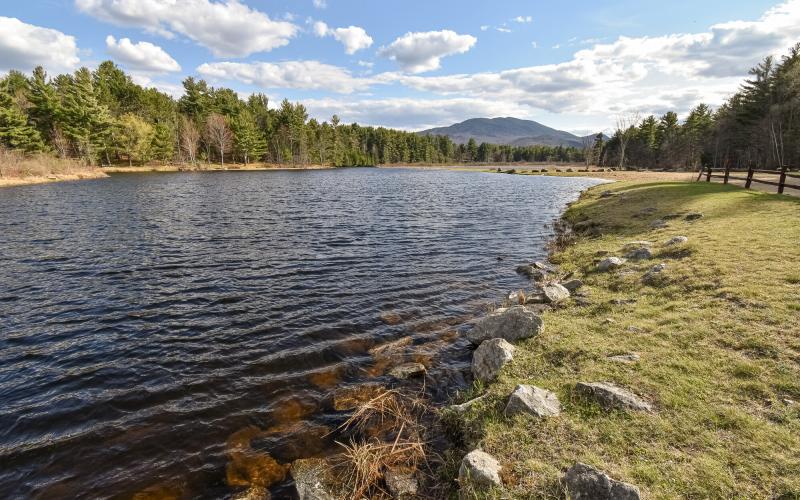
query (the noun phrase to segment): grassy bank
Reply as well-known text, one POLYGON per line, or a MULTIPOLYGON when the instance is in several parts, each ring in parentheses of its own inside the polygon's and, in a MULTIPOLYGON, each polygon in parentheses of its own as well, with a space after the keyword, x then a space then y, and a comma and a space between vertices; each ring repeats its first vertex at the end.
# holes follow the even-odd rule
POLYGON ((42 183, 69 180, 75 180, 104 177, 107 175, 98 169, 73 160, 57 158, 46 154, 41 154, 30 156, 0 148, 0 187, 42 183))
POLYGON ((599 236, 583 236, 551 257, 565 271, 574 271, 586 284, 588 304, 580 306, 572 298, 563 307, 544 313, 544 334, 519 344, 516 355, 497 382, 487 388, 489 397, 477 405, 460 421, 469 441, 475 441, 504 464, 504 494, 523 498, 564 497, 559 478, 563 469, 578 461, 594 465, 618 479, 639 485, 645 498, 800 498, 800 283, 800 199, 749 191, 719 184, 663 182, 649 184, 622 182, 590 189, 564 216, 573 223, 590 219, 598 224, 599 236), (565 410, 560 417, 543 420, 502 418, 502 409, 508 395, 519 382, 534 385, 556 392, 565 410), (611 381, 630 389, 655 405, 654 413, 607 412, 578 395, 574 388, 578 381, 611 381), (652 240, 655 258, 641 263, 630 262, 612 273, 596 273, 595 264, 602 255, 622 255, 623 244, 635 240, 652 240), (669 217, 667 228, 651 229, 653 219, 700 211, 705 217, 693 222, 669 217), (645 284, 641 278, 648 268, 662 261, 668 266, 657 280, 645 284), (641 360, 633 364, 612 363, 607 356, 637 352, 641 360), (664 248, 663 241, 678 235, 688 236, 688 245, 664 248), (601 198, 600 192, 611 189, 617 195, 601 198))

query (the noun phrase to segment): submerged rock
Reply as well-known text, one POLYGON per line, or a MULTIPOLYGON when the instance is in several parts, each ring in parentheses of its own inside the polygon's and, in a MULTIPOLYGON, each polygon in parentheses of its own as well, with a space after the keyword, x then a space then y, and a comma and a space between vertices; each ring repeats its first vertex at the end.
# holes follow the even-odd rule
POLYGON ((652 411, 652 406, 635 394, 612 383, 606 382, 589 383, 583 382, 576 383, 576 391, 592 399, 601 405, 604 409, 614 409, 644 411, 648 412, 652 411))
POLYGON ((500 308, 478 321, 475 325, 466 335, 469 341, 476 345, 486 340, 493 338, 502 338, 511 342, 536 336, 543 331, 543 321, 537 314, 525 306, 518 305, 507 308, 500 308))
POLYGON ((472 372, 475 379, 485 382, 493 381, 499 374, 503 366, 512 360, 515 349, 515 347, 505 340, 501 338, 496 338, 483 341, 474 353, 472 363, 472 372))
POLYGON ((608 257, 598 262, 597 269, 602 272, 606 272, 616 268, 620 267, 625 263, 625 259, 617 257, 608 257))
POLYGON ((401 364, 392 368, 389 372, 390 376, 400 379, 405 379, 426 374, 426 369, 423 364, 416 362, 407 363, 401 364))
POLYGON ((553 393, 544 389, 529 385, 518 385, 510 396, 504 411, 504 416, 509 417, 520 414, 526 414, 538 417, 552 417, 560 415, 561 407, 558 397, 553 393))
POLYGON ((556 303, 566 299, 570 297, 570 293, 569 290, 560 284, 556 283, 550 283, 542 286, 542 293, 547 303, 556 303))
POLYGON ((459 471, 459 476, 458 481, 462 488, 466 486, 485 487, 502 484, 499 474, 502 468, 498 461, 490 455, 480 450, 476 449, 467 454, 463 459, 459 471))
POLYGON ((638 488, 630 484, 611 479, 608 475, 595 468, 582 463, 576 463, 565 472, 563 482, 570 499, 575 500, 637 500, 641 497, 638 488))

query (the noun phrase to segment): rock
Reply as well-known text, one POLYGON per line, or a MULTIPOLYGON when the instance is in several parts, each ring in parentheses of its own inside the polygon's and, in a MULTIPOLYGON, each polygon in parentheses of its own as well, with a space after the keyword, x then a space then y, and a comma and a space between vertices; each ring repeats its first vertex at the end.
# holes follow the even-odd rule
POLYGON ((505 340, 501 338, 495 338, 483 341, 474 353, 472 361, 472 372, 475 379, 485 382, 493 381, 497 376, 504 365, 512 360, 515 349, 515 347, 505 340))
POLYGON ((536 293, 527 295, 526 296, 525 304, 541 304, 545 303, 545 298, 543 294, 541 293, 536 293))
POLYGON ((643 276, 642 280, 646 283, 652 284, 655 280, 657 276, 665 270, 667 266, 666 263, 659 263, 650 268, 643 276))
POLYGON ((416 497, 418 489, 418 481, 415 476, 413 469, 396 467, 387 469, 384 474, 384 481, 389 492, 394 499, 408 499, 416 497))
POLYGON ((461 414, 465 413, 475 404, 486 399, 488 395, 484 394, 471 400, 461 404, 456 405, 452 405, 448 408, 455 412, 461 414))
POLYGON ((645 247, 642 247, 629 252, 625 256, 626 258, 632 260, 647 260, 651 259, 653 255, 649 248, 645 247))
POLYGON ((602 192, 600 196, 602 198, 606 198, 614 196, 616 194, 613 192, 608 190, 603 192, 602 192))
POLYGON ((505 417, 511 417, 520 414, 526 414, 538 417, 552 417, 560 415, 561 409, 560 402, 555 394, 549 391, 530 385, 518 385, 510 396, 504 411, 505 417))
POLYGON ((651 228, 655 229, 664 228, 668 226, 667 222, 665 220, 661 219, 657 219, 653 221, 652 221, 650 225, 651 228))
POLYGON ((574 300, 575 304, 581 307, 586 307, 590 305, 591 305, 591 301, 585 297, 581 296, 579 296, 574 298, 574 300))
POLYGON ((552 266, 548 264, 538 261, 536 261, 530 265, 536 269, 550 273, 556 271, 556 269, 552 266))
POLYGON ((640 500, 640 493, 637 487, 630 484, 611 479, 608 475, 586 464, 577 463, 566 471, 563 480, 569 498, 573 500, 640 500))
POLYGON ((684 236, 677 236, 667 240, 664 244, 664 246, 671 246, 684 244, 688 242, 688 237, 684 236))
POLYGON ((687 221, 694 221, 700 219, 704 217, 704 214, 697 212, 692 212, 687 214, 684 218, 687 221))
POLYGON ((573 293, 577 290, 583 286, 583 281, 577 279, 573 279, 560 284, 570 292, 568 293, 573 293))
POLYGON ((552 283, 546 284, 542 287, 542 292, 547 303, 556 303, 566 299, 570 297, 570 293, 569 290, 560 284, 556 283, 552 283))
POLYGON ((637 363, 640 359, 640 355, 633 353, 610 356, 606 359, 613 362, 627 364, 633 364, 637 363))
POLYGON ((415 362, 410 362, 408 363, 404 363, 394 367, 389 372, 390 376, 400 379, 405 379, 417 376, 423 375, 426 373, 426 369, 423 364, 415 362))
POLYGON ((576 383, 576 391, 596 401, 606 409, 614 409, 644 411, 648 412, 652 411, 652 406, 631 392, 608 382, 587 383, 583 382, 576 383))
POLYGON ((502 484, 499 474, 501 467, 498 461, 490 455, 480 450, 476 449, 467 454, 463 459, 459 471, 459 476, 458 481, 462 488, 468 485, 479 487, 484 487, 502 484))
POLYGON ((546 272, 540 269, 538 269, 530 265, 521 265, 516 268, 516 272, 529 278, 536 281, 543 280, 546 276, 546 272))
POLYGON ((231 498, 233 500, 271 500, 271 495, 268 490, 268 489, 262 486, 252 486, 245 491, 234 494, 231 498))
POLYGON ((623 250, 629 251, 643 247, 649 247, 653 245, 650 241, 639 240, 635 241, 628 242, 623 246, 623 250))
POLYGON ((598 270, 602 272, 606 272, 617 268, 621 266, 625 263, 625 259, 617 257, 607 257, 599 262, 597 266, 598 270))
POLYGON ((311 458, 296 460, 292 463, 291 470, 291 475, 295 482, 295 486, 300 500, 335 500, 336 496, 329 489, 334 480, 330 472, 330 468, 326 461, 322 459, 311 458))
POLYGON ((466 335, 469 341, 476 345, 486 340, 493 338, 502 338, 511 342, 536 336, 543 331, 543 321, 536 313, 524 306, 519 305, 506 308, 500 308, 478 321, 475 325, 466 335))

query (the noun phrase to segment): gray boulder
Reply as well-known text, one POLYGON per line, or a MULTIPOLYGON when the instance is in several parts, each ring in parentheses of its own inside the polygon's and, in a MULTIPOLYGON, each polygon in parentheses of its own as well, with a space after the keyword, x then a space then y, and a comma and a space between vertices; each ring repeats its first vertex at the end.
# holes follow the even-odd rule
POLYGON ((499 486, 503 483, 500 478, 499 473, 502 468, 497 460, 490 455, 480 450, 476 449, 467 454, 463 459, 459 471, 459 484, 463 487, 468 486, 480 487, 499 486))
POLYGON ((665 242, 664 246, 672 246, 686 244, 688 241, 688 237, 684 236, 677 236, 670 239, 665 242))
POLYGON ((582 463, 577 463, 567 470, 563 478, 563 482, 570 499, 575 500, 640 500, 640 492, 636 486, 612 479, 606 474, 592 467, 582 463))
POLYGON ((419 485, 418 481, 412 469, 400 468, 388 468, 384 474, 384 481, 391 496, 395 499, 407 499, 416 498, 419 485))
POLYGON ((651 228, 655 229, 664 228, 668 226, 668 224, 665 220, 661 219, 657 219, 653 221, 652 221, 650 225, 651 228))
POLYGON ((558 397, 553 393, 544 389, 529 385, 518 385, 510 396, 504 411, 504 416, 509 417, 520 414, 526 414, 538 417, 552 417, 560 415, 561 407, 558 397))
POLYGON ((400 379, 405 379, 417 376, 423 375, 426 373, 426 369, 423 364, 415 362, 411 362, 409 363, 404 363, 394 367, 389 372, 390 376, 400 379))
POLYGON ((562 286, 567 289, 571 293, 573 293, 584 286, 584 282, 579 279, 573 279, 562 283, 562 286))
POLYGON ((335 500, 337 495, 330 493, 329 486, 334 480, 331 476, 330 467, 325 460, 312 458, 306 459, 295 460, 292 464, 290 472, 294 480, 298 495, 300 500, 335 500))
POLYGON ((649 248, 645 247, 641 247, 627 253, 625 256, 627 259, 634 260, 648 260, 653 257, 652 253, 649 248))
POLYGON ((640 359, 640 355, 633 353, 625 353, 627 354, 614 355, 607 358, 610 361, 618 363, 629 364, 633 364, 637 363, 640 359))
POLYGON ((589 398, 594 400, 606 409, 616 409, 625 410, 644 411, 648 412, 652 411, 652 406, 633 393, 610 382, 604 382, 590 383, 580 382, 576 384, 576 391, 581 394, 589 398))
POLYGON ((524 306, 519 305, 506 308, 500 308, 478 321, 475 325, 466 335, 469 341, 477 345, 486 340, 493 338, 502 338, 511 342, 536 336, 543 331, 543 321, 535 312, 524 306))
POLYGON ((547 303, 556 303, 566 299, 570 297, 570 291, 566 288, 560 284, 556 283, 550 283, 542 286, 542 293, 547 303))
POLYGON ((547 274, 545 270, 538 269, 531 265, 521 265, 516 268, 517 273, 525 276, 532 280, 537 281, 545 279, 547 274))
POLYGON ((598 262, 597 269, 602 272, 606 272, 617 268, 621 266, 625 263, 625 259, 617 257, 608 257, 598 262))
POLYGON ((491 382, 497 377, 503 366, 512 360, 515 349, 515 347, 505 340, 501 338, 496 338, 483 341, 474 353, 472 363, 472 372, 475 379, 485 382, 491 382))

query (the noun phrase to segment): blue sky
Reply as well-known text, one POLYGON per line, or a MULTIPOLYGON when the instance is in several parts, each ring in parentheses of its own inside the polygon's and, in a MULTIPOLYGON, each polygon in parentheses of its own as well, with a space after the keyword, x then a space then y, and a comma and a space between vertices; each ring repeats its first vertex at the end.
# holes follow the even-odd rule
POLYGON ((282 98, 304 102, 312 115, 324 120, 336 112, 343 120, 415 130, 479 116, 518 116, 579 133, 610 128, 618 115, 634 112, 649 114, 673 109, 682 114, 701 101, 717 105, 735 89, 750 67, 768 54, 780 54, 800 39, 800 1, 629 1, 607 2, 482 1, 228 0, 32 0, 4 3, 0 7, 0 70, 28 70, 40 63, 52 74, 111 59, 134 75, 136 81, 178 95, 182 78, 192 74, 247 94, 256 91, 265 92, 275 104, 282 98))

